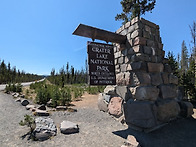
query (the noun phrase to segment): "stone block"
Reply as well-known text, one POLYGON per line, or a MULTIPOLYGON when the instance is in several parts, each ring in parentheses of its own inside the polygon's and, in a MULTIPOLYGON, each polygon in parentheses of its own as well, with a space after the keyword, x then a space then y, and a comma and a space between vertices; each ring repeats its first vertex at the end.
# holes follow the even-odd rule
POLYGON ((183 101, 180 101, 179 103, 181 111, 180 110, 180 115, 184 117, 191 117, 194 112, 193 111, 193 107, 192 103, 183 101))
POLYGON ((143 37, 149 39, 150 39, 150 35, 151 36, 149 32, 145 31, 143 31, 143 37))
POLYGON ((149 26, 145 25, 145 28, 144 26, 145 31, 149 32, 151 35, 151 28, 149 26))
POLYGON ((140 45, 136 45, 138 46, 133 46, 133 51, 136 53, 143 53, 143 47, 140 45))
POLYGON ((147 70, 147 66, 146 62, 145 62, 139 61, 141 62, 134 62, 130 64, 131 66, 131 70, 134 71, 142 71, 146 72, 147 70))
POLYGON ((131 61, 133 62, 144 61, 149 62, 150 61, 150 57, 147 55, 142 53, 138 53, 136 54, 131 57, 131 61))
POLYGON ((156 29, 159 29, 159 26, 154 23, 151 22, 142 18, 140 19, 142 23, 156 29))
POLYGON ((164 72, 171 73, 172 73, 172 70, 170 65, 168 64, 164 64, 164 72))
POLYGON ((162 63, 147 63, 149 73, 150 72, 163 72, 164 67, 162 63))
POLYGON ((118 64, 120 64, 124 63, 124 57, 120 57, 119 59, 118 57, 118 64))
POLYGON ((152 53, 152 48, 147 46, 144 46, 143 49, 144 54, 146 54, 151 55, 152 53))
POLYGON ((138 17, 136 17, 131 20, 131 25, 133 25, 139 21, 141 19, 138 17))
POLYGON ((123 72, 127 71, 127 64, 123 64, 119 66, 121 67, 120 68, 121 72, 123 72))
POLYGON ((151 78, 149 74, 145 72, 135 72, 137 73, 133 73, 133 77, 134 85, 137 86, 142 86, 143 85, 144 86, 152 84, 151 83, 151 78))
POLYGON ((128 29, 124 29, 119 33, 122 35, 127 35, 128 31, 128 29))
POLYGON ((131 26, 131 22, 127 22, 125 25, 125 29, 130 27, 131 26))
POLYGON ((147 46, 150 47, 156 47, 155 42, 151 40, 147 40, 147 46))
POLYGON ((178 77, 172 74, 170 74, 169 77, 169 83, 173 84, 178 85, 178 77))
POLYGON ((163 99, 172 98, 176 98, 177 96, 177 87, 174 85, 161 85, 160 87, 161 91, 161 95, 163 99))
POLYGON ((124 104, 124 110, 125 120, 128 125, 130 124, 141 128, 151 128, 155 126, 156 126, 156 121, 154 112, 153 107, 154 109, 153 103, 144 101, 128 101, 128 102, 124 104))
POLYGON ((160 100, 162 101, 158 101, 157 104, 157 119, 162 122, 167 122, 171 120, 176 118, 180 112, 180 108, 178 104, 175 100, 160 100))
POLYGON ((128 86, 117 86, 116 89, 116 94, 119 96, 126 102, 130 99, 132 99, 132 95, 130 90, 129 90, 128 86))
POLYGON ((134 46, 139 45, 141 45, 146 46, 147 42, 146 44, 147 40, 143 37, 136 37, 134 40, 133 44, 134 46))
POLYGON ((110 114, 116 117, 120 117, 123 113, 122 108, 123 99, 120 97, 115 97, 111 98, 111 99, 108 105, 108 110, 109 114, 110 114))
POLYGON ((161 73, 152 73, 150 74, 151 78, 151 81, 152 85, 157 86, 162 84, 164 82, 162 80, 161 73))
POLYGON ((131 35, 131 38, 142 37, 142 31, 139 29, 135 30, 131 35))
POLYGON ((126 85, 125 74, 123 73, 118 73, 120 74, 116 74, 116 84, 119 85, 126 85))
POLYGON ((143 86, 141 87, 135 87, 133 91, 133 89, 130 90, 134 93, 132 93, 134 99, 139 100, 145 100, 156 101, 158 97, 159 93, 159 89, 154 86, 143 86))
POLYGON ((160 75, 162 75, 163 83, 165 84, 169 84, 169 74, 165 72, 164 72, 160 75))
POLYGON ((129 48, 128 51, 128 55, 131 55, 135 53, 133 49, 134 48, 129 48))

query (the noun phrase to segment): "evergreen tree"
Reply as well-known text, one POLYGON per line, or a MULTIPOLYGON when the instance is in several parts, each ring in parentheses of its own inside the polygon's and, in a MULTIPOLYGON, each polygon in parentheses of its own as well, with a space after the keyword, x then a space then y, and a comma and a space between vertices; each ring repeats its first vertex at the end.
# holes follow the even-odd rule
POLYGON ((121 14, 117 14, 117 17, 116 15, 115 20, 123 20, 124 22, 125 23, 129 21, 133 18, 135 17, 139 17, 146 12, 150 11, 151 12, 154 8, 156 1, 157 0, 122 0, 121 3, 123 11, 121 14))
POLYGON ((178 63, 172 51, 171 53, 169 50, 167 57, 168 61, 169 66, 170 65, 174 75, 177 75, 175 76, 179 77, 179 70, 178 66, 179 68, 178 63))
POLYGON ((188 69, 188 51, 184 40, 183 40, 181 48, 181 63, 180 61, 181 72, 182 74, 186 74, 186 73, 188 69))

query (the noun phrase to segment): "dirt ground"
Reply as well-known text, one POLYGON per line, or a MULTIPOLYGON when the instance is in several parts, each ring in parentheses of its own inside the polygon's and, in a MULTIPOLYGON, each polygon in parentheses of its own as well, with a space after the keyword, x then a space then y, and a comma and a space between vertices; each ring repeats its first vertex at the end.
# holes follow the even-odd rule
POLYGON ((17 103, 15 101, 12 96, 4 94, 0 91, 0 147, 25 147, 29 146, 36 147, 78 147, 119 147, 123 144, 126 139, 128 135, 132 135, 136 137, 137 141, 140 143, 141 147, 196 147, 196 109, 194 109, 194 114, 192 118, 184 119, 179 119, 170 123, 163 127, 155 131, 148 133, 140 132, 132 130, 121 124, 113 118, 107 114, 99 111, 97 107, 97 101, 98 95, 92 95, 86 94, 80 99, 78 101, 72 102, 73 108, 77 109, 77 112, 71 112, 63 111, 53 112, 51 116, 57 126, 58 130, 56 136, 48 140, 41 142, 34 142, 26 138, 22 139, 21 137, 26 133, 28 129, 27 127, 23 127, 18 124, 25 114, 30 114, 30 111, 27 111, 24 107, 17 103), (68 120, 79 124, 80 132, 75 134, 69 135, 65 135, 60 133, 59 129, 60 123, 64 120, 68 120))

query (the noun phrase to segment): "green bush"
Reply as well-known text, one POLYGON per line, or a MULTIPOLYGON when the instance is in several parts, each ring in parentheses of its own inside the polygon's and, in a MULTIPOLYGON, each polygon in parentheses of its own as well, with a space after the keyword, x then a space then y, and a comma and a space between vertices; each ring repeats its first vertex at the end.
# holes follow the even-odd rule
POLYGON ((62 105, 63 106, 70 103, 72 101, 71 97, 71 93, 69 88, 63 88, 62 90, 61 88, 60 94, 61 92, 60 100, 59 98, 58 105, 62 105))
POLYGON ((47 104, 47 103, 51 98, 51 93, 47 87, 41 87, 41 88, 37 90, 36 103, 41 104, 47 104))
POLYGON ((19 84, 14 84, 8 83, 10 84, 6 85, 6 89, 5 87, 6 93, 11 92, 18 92, 18 93, 22 92, 22 86, 19 82, 19 84))

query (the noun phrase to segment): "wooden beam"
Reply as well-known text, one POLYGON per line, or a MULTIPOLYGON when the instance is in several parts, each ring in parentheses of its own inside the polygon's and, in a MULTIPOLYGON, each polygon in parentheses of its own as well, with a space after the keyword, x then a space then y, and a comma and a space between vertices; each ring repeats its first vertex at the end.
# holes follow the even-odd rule
POLYGON ((83 24, 79 24, 79 25, 73 33, 73 35, 76 35, 90 38, 94 40, 94 39, 103 40, 103 41, 116 43, 125 44, 126 40, 126 36, 111 32, 104 30, 89 26, 83 24))

